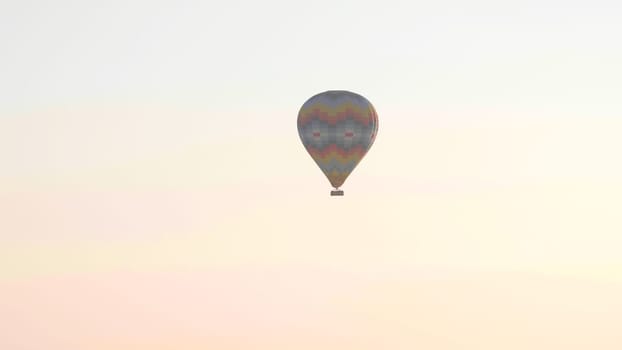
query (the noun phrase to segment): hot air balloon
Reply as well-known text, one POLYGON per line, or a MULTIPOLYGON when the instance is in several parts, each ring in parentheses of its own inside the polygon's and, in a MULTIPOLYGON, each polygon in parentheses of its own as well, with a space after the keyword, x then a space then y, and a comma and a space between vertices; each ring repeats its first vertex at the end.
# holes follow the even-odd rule
POLYGON ((378 130, 378 121, 377 114, 373 106, 364 96, 348 91, 326 91, 313 96, 305 102, 298 113, 297 126, 299 135, 303 145, 325 175, 334 188, 331 192, 331 196, 343 196, 343 191, 339 189, 373 144, 378 130))

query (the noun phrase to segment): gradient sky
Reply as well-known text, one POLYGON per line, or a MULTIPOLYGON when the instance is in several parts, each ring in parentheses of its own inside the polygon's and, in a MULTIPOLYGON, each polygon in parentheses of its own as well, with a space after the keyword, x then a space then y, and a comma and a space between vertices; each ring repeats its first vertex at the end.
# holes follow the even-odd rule
POLYGON ((622 164, 619 160, 622 147, 622 5, 616 1, 317 1, 309 2, 261 1, 32 1, 0 3, 0 348, 9 350, 242 349, 620 349, 622 316, 622 164), (296 129, 297 110, 312 94, 335 89, 351 90, 367 97, 378 110, 380 130, 374 146, 344 185, 345 197, 329 197, 330 185, 302 147, 296 129))

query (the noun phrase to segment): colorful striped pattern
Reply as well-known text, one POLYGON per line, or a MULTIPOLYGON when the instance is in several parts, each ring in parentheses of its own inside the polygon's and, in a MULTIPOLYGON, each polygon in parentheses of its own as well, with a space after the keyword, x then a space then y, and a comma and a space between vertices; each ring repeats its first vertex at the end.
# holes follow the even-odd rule
POLYGON ((306 149, 327 177, 333 187, 339 188, 344 182, 372 145, 375 139, 378 128, 378 120, 376 112, 371 103, 364 97, 348 91, 326 91, 312 97, 304 103, 299 112, 297 122, 299 135, 306 149))

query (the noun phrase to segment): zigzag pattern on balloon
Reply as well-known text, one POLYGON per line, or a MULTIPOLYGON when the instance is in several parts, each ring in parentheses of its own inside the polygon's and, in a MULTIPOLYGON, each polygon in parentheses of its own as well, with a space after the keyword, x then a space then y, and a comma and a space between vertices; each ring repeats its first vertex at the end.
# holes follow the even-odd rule
POLYGON ((350 175, 351 171, 348 171, 344 172, 336 170, 331 170, 333 171, 324 171, 325 174, 329 181, 333 187, 338 188, 343 184, 349 175, 350 175))
POLYGON ((336 107, 332 107, 321 103, 317 103, 300 110, 299 125, 303 126, 312 120, 320 120, 333 125, 346 119, 353 119, 361 123, 366 126, 371 123, 373 123, 375 118, 377 118, 374 110, 369 108, 361 107, 352 103, 346 103, 336 107))
POLYGON ((321 149, 317 149, 311 146, 307 146, 307 150, 311 155, 312 157, 324 160, 335 159, 340 159, 349 160, 363 157, 367 151, 362 145, 357 145, 347 150, 339 147, 334 144, 328 146, 321 149))
POLYGON ((299 126, 299 133, 305 147, 311 147, 317 150, 333 145, 346 150, 361 146, 365 149, 372 143, 376 128, 375 123, 366 126, 352 119, 346 119, 334 125, 315 119, 305 125, 299 126))
POLYGON ((301 108, 298 115, 298 131, 303 144, 309 153, 329 180, 332 186, 336 188, 340 187, 367 152, 373 143, 378 129, 378 120, 376 112, 372 105, 362 96, 345 91, 328 91, 311 97, 301 108))
POLYGON ((359 162, 363 158, 359 157, 348 159, 341 158, 337 157, 328 159, 316 160, 316 162, 322 170, 331 170, 336 169, 341 171, 352 170, 359 162))
POLYGON ((331 144, 323 148, 317 149, 310 146, 306 148, 312 157, 327 177, 332 186, 337 188, 343 184, 349 175, 362 159, 368 150, 360 144, 348 150, 341 148, 334 144, 331 144))
POLYGON ((358 161, 356 161, 348 163, 341 163, 337 161, 333 161, 325 163, 324 163, 320 165, 320 167, 324 173, 333 171, 337 171, 341 172, 348 173, 354 169, 358 163, 358 161))

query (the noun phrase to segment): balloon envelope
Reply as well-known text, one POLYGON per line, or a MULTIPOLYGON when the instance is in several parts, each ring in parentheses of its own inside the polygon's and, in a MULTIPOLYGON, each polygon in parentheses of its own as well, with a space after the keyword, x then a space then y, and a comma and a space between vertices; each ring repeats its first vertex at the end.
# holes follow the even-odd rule
POLYGON ((297 122, 298 132, 304 146, 326 176, 333 187, 339 188, 371 147, 375 139, 378 128, 378 120, 376 111, 370 102, 362 96, 348 91, 327 91, 316 95, 307 100, 300 109, 297 122))

